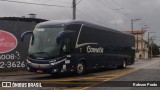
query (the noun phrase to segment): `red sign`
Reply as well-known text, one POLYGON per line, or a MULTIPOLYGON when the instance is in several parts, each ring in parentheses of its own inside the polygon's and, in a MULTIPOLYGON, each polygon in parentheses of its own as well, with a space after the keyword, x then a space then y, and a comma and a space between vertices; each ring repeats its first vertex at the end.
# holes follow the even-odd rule
POLYGON ((12 34, 6 31, 0 30, 0 53, 5 53, 9 52, 13 50, 17 47, 17 42, 18 44, 16 37, 12 34))

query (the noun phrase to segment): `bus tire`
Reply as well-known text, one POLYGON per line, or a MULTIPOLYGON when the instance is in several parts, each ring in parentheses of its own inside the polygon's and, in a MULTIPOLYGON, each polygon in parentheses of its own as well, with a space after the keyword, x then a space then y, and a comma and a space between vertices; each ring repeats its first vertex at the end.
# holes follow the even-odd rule
POLYGON ((83 74, 85 71, 85 63, 82 61, 80 61, 77 65, 76 70, 77 68, 77 74, 83 74))
POLYGON ((126 60, 123 60, 123 62, 121 66, 120 65, 120 69, 125 69, 126 67, 126 60))

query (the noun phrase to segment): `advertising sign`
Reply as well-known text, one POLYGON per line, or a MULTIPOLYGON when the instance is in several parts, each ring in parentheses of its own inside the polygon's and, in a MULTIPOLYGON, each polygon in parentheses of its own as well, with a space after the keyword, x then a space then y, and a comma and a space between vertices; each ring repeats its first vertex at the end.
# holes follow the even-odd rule
POLYGON ((16 37, 12 34, 11 33, 6 31, 0 30, 0 53, 5 53, 9 52, 13 50, 17 47, 17 42, 18 44, 16 37))
POLYGON ((24 31, 33 30, 36 24, 35 22, 28 22, 16 21, 0 20, 0 72, 9 72, 22 71, 27 70, 26 67, 26 61, 28 50, 28 48, 30 37, 29 35, 22 44, 21 40, 20 36, 24 31))

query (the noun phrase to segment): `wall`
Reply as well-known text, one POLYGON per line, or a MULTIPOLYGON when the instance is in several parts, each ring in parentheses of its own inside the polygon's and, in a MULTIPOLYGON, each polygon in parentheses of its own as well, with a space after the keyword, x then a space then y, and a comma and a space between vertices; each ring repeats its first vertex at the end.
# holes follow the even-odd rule
POLYGON ((138 52, 136 52, 136 58, 138 59, 148 59, 148 49, 146 41, 143 39, 144 34, 137 34, 135 34, 135 38, 136 40, 135 44, 135 48, 137 48, 137 40, 138 39, 138 52), (138 38, 137 37, 137 35, 138 35, 138 38), (141 58, 140 57, 141 54, 141 58))
POLYGON ((24 39, 26 40, 22 43, 20 39, 21 33, 25 31, 32 31, 34 28, 36 24, 35 22, 28 22, 18 21, 14 21, 0 20, 0 72, 8 72, 13 71, 26 70, 26 66, 25 66, 27 54, 28 49, 28 45, 30 37, 31 36, 26 36, 28 37, 24 39), (9 38, 8 39, 7 35, 4 35, 3 31, 7 32, 9 36, 9 38), (4 52, 6 48, 13 48, 9 50, 10 51, 4 52), (17 41, 14 40, 10 37, 14 37, 14 35, 17 40, 17 41), (15 48, 14 46, 15 44, 15 48))

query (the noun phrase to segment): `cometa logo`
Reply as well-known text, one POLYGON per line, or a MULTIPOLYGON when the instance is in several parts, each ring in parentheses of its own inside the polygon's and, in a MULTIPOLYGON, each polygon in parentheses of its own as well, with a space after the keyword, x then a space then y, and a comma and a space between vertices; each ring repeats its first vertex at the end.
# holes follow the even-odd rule
POLYGON ((0 30, 0 53, 5 53, 9 52, 13 50, 17 47, 17 41, 16 37, 12 34, 6 31, 0 30))
POLYGON ((99 47, 100 48, 94 48, 90 46, 87 46, 87 53, 103 53, 103 48, 99 47))

